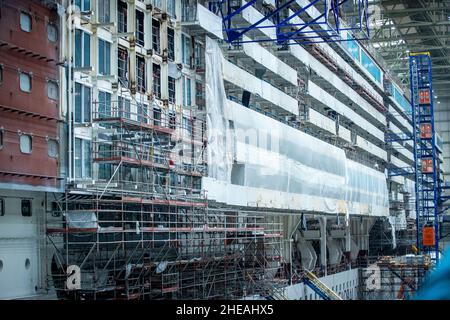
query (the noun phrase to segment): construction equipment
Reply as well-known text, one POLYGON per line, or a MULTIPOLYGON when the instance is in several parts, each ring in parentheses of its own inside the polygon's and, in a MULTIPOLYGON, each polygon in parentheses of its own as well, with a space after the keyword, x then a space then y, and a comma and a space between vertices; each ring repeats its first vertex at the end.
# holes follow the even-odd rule
POLYGON ((439 201, 440 197, 435 127, 434 122, 434 112, 432 94, 432 77, 431 58, 429 52, 410 53, 410 78, 413 128, 414 144, 415 174, 416 209, 417 217, 416 221, 417 231, 417 247, 421 253, 431 254, 430 255, 437 265, 439 261, 439 201))
POLYGON ((319 295, 322 299, 327 300, 344 300, 332 290, 329 288, 321 281, 311 272, 305 269, 304 273, 303 282, 307 285, 319 295))

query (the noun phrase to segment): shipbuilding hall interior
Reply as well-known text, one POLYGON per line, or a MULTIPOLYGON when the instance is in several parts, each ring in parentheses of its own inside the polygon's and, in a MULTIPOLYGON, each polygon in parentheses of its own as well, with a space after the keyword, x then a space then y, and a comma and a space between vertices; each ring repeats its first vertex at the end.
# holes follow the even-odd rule
POLYGON ((450 255, 450 1, 433 0, 0 0, 0 300, 388 300, 435 299, 428 281, 450 255))

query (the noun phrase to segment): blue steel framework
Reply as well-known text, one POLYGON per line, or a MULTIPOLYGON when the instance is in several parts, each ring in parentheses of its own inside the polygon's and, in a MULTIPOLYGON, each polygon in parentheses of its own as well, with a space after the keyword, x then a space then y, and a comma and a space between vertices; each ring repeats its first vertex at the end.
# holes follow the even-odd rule
POLYGON ((415 170, 416 213, 417 241, 417 246, 421 252, 430 254, 437 264, 439 260, 439 208, 440 192, 437 167, 438 163, 435 136, 434 113, 432 87, 432 73, 431 58, 428 52, 422 53, 410 53, 410 79, 412 110, 415 170), (423 243, 423 231, 424 227, 434 227, 434 245, 426 246, 423 243), (431 129, 428 133, 423 130, 427 127, 431 129))
POLYGON ((345 0, 312 0, 306 5, 302 7, 297 0, 275 0, 275 8, 270 10, 257 21, 248 26, 239 26, 239 23, 235 23, 236 19, 249 8, 255 5, 263 0, 248 0, 246 3, 241 0, 220 0, 213 3, 218 3, 221 14, 223 18, 223 27, 226 34, 226 41, 235 45, 250 42, 276 42, 281 45, 294 44, 310 44, 324 42, 350 41, 341 37, 341 31, 352 31, 362 34, 351 40, 365 40, 369 39, 368 13, 368 0, 357 0, 355 5, 351 1, 345 0), (255 39, 248 39, 244 40, 243 36, 252 31, 260 29, 273 29, 276 29, 275 38, 255 39), (349 7, 357 10, 358 14, 355 15, 355 21, 348 26, 342 27, 341 20, 341 16, 345 15, 344 3, 349 7), (298 23, 293 22, 294 19, 314 7, 321 9, 319 14, 314 18, 309 21, 298 23), (311 35, 311 33, 316 33, 316 35, 311 35), (267 21, 271 22, 269 25, 267 21))

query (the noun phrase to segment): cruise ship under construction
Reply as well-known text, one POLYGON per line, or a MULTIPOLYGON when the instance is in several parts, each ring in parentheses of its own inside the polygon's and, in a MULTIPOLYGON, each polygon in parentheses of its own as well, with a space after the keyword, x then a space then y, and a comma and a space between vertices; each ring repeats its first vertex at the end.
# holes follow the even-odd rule
MULTIPOLYGON (((219 1, 171 0, 0 0, 0 299, 99 299, 243 299, 336 300, 401 299, 413 295, 441 255, 449 220, 436 214, 446 210, 444 142, 434 121, 431 83, 429 54, 405 55, 403 78, 390 67, 379 42, 370 41, 376 25, 368 1, 293 0, 223 0, 219 1)), ((404 3, 395 10, 411 10, 404 3)))

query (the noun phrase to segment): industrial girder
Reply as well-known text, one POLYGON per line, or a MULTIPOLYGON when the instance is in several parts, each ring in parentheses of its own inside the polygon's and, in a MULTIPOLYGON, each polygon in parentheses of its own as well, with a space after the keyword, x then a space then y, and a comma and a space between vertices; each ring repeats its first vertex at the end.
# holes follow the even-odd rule
POLYGON ((349 41, 348 37, 342 37, 344 31, 352 31, 353 35, 350 40, 365 40, 369 38, 368 10, 368 0, 358 0, 354 1, 340 0, 273 0, 273 6, 268 6, 268 1, 258 0, 221 0, 219 6, 223 21, 223 28, 226 35, 225 40, 234 45, 250 42, 277 42, 277 44, 307 44, 323 42, 349 41), (254 21, 250 22, 241 18, 252 15, 252 8, 256 6, 267 8, 262 16, 254 15, 254 21), (265 32, 263 37, 243 37, 256 30, 264 31, 265 30, 275 30, 275 32, 265 32), (348 11, 357 12, 357 15, 349 15, 353 20, 344 23, 343 19, 348 11))

